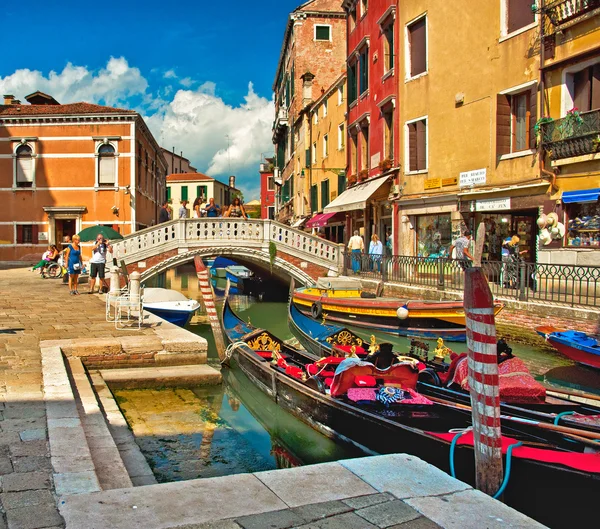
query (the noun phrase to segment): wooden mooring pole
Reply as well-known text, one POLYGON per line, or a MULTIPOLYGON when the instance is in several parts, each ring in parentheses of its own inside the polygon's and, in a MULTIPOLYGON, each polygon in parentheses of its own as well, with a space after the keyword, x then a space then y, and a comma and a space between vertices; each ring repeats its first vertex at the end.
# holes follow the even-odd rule
POLYGON ((226 349, 219 319, 216 309, 214 291, 210 282, 209 272, 200 256, 194 257, 194 263, 204 303, 213 334, 218 355, 222 362, 225 358, 225 353, 226 349))
POLYGON ((503 480, 503 467, 502 460, 500 404, 495 322, 493 296, 481 267, 481 254, 486 228, 481 224, 478 231, 475 254, 475 267, 465 269, 464 306, 466 318, 468 357, 468 377, 470 389, 476 471, 476 489, 493 496, 499 489, 503 480))

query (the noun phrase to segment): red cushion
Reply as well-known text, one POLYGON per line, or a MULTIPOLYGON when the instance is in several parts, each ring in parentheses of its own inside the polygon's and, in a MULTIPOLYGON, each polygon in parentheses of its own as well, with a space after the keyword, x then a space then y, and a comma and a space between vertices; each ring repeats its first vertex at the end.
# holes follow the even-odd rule
POLYGON ((361 387, 372 387, 376 386, 376 380, 373 376, 369 375, 357 375, 359 376, 355 376, 354 381, 356 386, 361 387))
POLYGON ((288 365, 285 369, 286 374, 298 379, 302 379, 303 375, 303 370, 300 368, 296 366, 292 366, 288 365))
POLYGON ((322 366, 326 364, 331 364, 338 365, 346 358, 342 357, 328 356, 330 357, 324 357, 318 360, 317 363, 318 364, 322 366))
POLYGON ((327 387, 331 387, 332 384, 334 379, 331 376, 330 378, 326 378, 324 381, 324 383, 327 387))
POLYGON ((321 376, 326 377, 333 377, 334 375, 334 371, 325 369, 323 369, 323 366, 318 366, 315 364, 308 364, 306 367, 308 374, 312 376, 318 374, 321 376))
POLYGON ((373 376, 377 380, 382 379, 385 383, 385 380, 394 380, 395 383, 401 383, 403 388, 408 388, 415 389, 418 376, 418 371, 407 364, 395 364, 385 370, 380 370, 371 364, 366 365, 357 365, 335 375, 330 394, 334 397, 345 395, 347 391, 350 387, 355 387, 355 377, 367 375, 373 376))
POLYGON ((288 367, 288 365, 285 359, 281 358, 280 357, 277 361, 278 368, 279 367, 284 369, 288 367))
POLYGON ((272 351, 255 351, 256 354, 263 358, 267 359, 271 359, 272 357, 272 351))

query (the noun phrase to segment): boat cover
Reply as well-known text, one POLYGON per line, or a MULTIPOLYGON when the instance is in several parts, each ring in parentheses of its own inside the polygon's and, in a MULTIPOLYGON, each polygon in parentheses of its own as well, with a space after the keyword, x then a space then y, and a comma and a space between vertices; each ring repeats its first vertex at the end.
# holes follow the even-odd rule
POLYGON ((330 290, 362 290, 362 285, 361 281, 356 279, 345 277, 321 277, 317 279, 317 288, 330 290))
POLYGON ((175 290, 163 288, 144 288, 143 295, 143 299, 144 303, 155 303, 175 301, 188 301, 189 299, 183 294, 175 290))

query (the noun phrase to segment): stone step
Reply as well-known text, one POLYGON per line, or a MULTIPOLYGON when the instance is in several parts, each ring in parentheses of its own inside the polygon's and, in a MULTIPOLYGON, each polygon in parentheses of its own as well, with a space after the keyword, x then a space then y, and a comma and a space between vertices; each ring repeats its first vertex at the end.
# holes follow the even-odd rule
POLYGON ((105 369, 100 371, 101 375, 106 383, 113 389, 130 389, 160 387, 177 387, 203 385, 215 385, 222 382, 222 377, 220 372, 212 367, 202 364, 189 365, 117 369, 105 369))

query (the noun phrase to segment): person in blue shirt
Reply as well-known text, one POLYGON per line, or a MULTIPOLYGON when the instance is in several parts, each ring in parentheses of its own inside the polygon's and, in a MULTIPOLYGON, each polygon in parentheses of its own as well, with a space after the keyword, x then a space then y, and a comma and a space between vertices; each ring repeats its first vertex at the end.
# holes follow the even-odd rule
POLYGON ((208 203, 205 208, 207 218, 208 217, 219 217, 221 213, 221 209, 219 205, 215 204, 215 202, 214 198, 210 198, 208 203))

